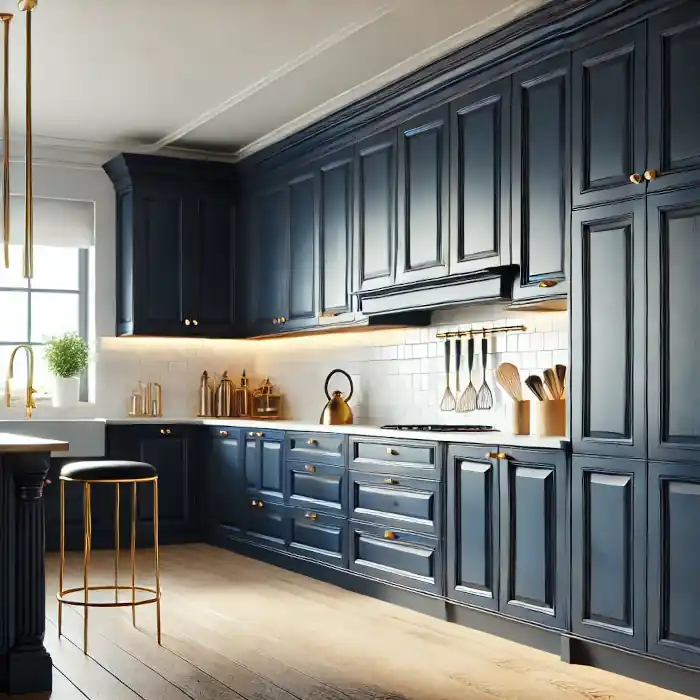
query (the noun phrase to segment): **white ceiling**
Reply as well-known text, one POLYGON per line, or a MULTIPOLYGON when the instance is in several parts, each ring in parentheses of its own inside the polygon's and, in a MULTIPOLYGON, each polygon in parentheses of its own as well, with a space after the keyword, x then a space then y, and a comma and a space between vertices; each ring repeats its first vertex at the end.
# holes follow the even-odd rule
MULTIPOLYGON (((40 0, 33 17, 33 102, 35 143, 77 149, 158 151, 175 148, 215 154, 225 158, 240 158, 278 140, 545 2, 541 0, 190 0, 40 0)), ((16 137, 24 133, 24 83, 25 17, 11 0, 0 0, 0 10, 16 13, 11 25, 10 71, 11 131, 16 137)))

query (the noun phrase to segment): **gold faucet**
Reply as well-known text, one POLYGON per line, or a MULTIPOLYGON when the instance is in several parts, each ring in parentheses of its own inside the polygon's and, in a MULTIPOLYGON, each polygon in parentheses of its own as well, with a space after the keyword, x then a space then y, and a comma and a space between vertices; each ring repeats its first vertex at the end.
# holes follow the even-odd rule
POLYGON ((20 349, 24 349, 27 354, 27 365, 26 410, 27 419, 31 419, 32 415, 32 411, 36 406, 34 395, 37 391, 33 388, 34 374, 34 353, 31 347, 27 345, 18 345, 12 352, 10 357, 8 370, 5 383, 5 399, 7 408, 11 407, 11 397, 10 382, 13 378, 13 366, 16 354, 20 349))

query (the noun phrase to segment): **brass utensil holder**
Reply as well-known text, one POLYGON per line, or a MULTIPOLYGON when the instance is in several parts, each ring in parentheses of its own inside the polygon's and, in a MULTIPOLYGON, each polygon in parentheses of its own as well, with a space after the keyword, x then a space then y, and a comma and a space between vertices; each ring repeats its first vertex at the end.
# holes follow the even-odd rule
POLYGON ((531 431, 531 403, 528 399, 523 401, 514 401, 512 405, 512 433, 515 435, 529 435, 531 431))
POLYGON ((559 399, 557 400, 547 400, 539 402, 539 414, 538 435, 542 437, 566 437, 566 399, 559 399))

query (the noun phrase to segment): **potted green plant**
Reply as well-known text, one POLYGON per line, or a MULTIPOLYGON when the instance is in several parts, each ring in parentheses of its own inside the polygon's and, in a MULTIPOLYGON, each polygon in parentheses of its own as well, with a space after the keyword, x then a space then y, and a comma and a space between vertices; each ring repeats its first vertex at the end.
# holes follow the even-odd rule
POLYGON ((85 340, 76 333, 70 332, 48 340, 46 345, 45 354, 50 372, 55 376, 55 387, 53 397, 53 405, 57 407, 75 406, 79 401, 80 379, 79 375, 88 367, 88 346, 85 340))

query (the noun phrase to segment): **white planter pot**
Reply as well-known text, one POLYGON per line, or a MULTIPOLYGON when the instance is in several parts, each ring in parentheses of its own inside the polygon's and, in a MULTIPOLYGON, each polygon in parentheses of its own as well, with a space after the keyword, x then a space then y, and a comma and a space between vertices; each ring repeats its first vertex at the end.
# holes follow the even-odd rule
POLYGON ((55 381, 53 397, 53 406, 62 408, 75 406, 79 403, 80 385, 80 377, 74 377, 66 378, 58 377, 54 377, 55 381))

